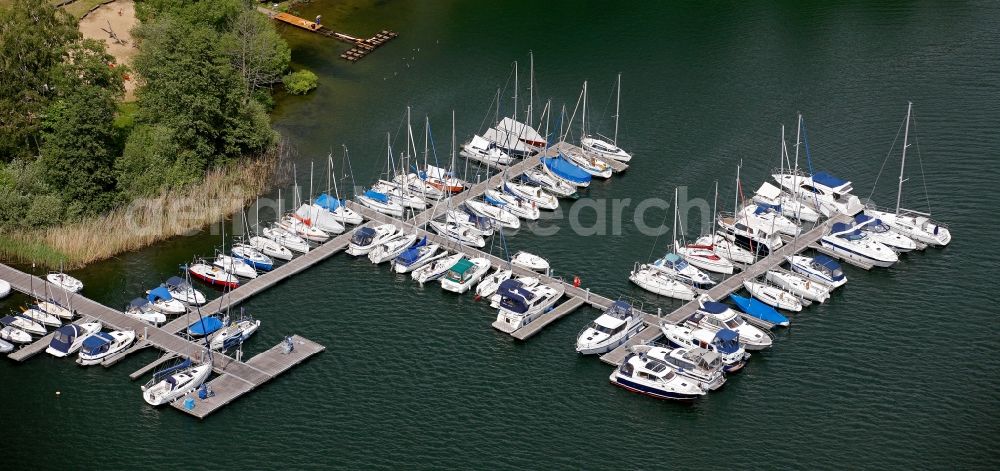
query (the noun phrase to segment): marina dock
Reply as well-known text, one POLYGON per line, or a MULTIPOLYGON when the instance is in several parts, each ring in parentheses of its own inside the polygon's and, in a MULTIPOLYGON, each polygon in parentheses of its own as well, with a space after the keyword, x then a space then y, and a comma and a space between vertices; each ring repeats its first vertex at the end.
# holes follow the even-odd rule
POLYGON ((359 38, 343 33, 335 31, 319 23, 312 21, 284 12, 279 12, 258 5, 257 10, 274 20, 312 32, 352 45, 352 48, 340 55, 341 58, 352 62, 360 60, 389 41, 397 37, 398 33, 384 29, 369 38, 359 38))

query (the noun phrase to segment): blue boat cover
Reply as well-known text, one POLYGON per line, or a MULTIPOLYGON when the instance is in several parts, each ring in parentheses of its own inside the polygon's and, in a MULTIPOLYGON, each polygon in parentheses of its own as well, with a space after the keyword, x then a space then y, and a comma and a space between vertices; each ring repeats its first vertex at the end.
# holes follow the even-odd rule
POLYGON ((818 183, 831 188, 836 188, 848 183, 850 182, 839 178, 832 175, 825 171, 821 171, 813 175, 812 178, 814 182, 818 183))
POLYGON ((627 302, 619 300, 613 303, 609 310, 615 310, 627 312, 631 310, 632 306, 627 302))
POLYGON ((832 225, 830 232, 831 234, 849 231, 852 227, 845 223, 836 223, 832 225))
POLYGON ((497 292, 501 297, 501 306, 513 312, 520 313, 527 312, 530 301, 535 298, 534 293, 524 288, 523 283, 519 280, 513 279, 509 279, 502 282, 499 286, 497 292))
POLYGON ((366 246, 371 243, 372 240, 376 234, 376 232, 373 228, 369 227, 362 227, 356 231, 352 238, 351 242, 357 245, 366 246))
POLYGON ((484 198, 485 202, 491 205, 496 206, 503 206, 507 204, 506 202, 499 200, 491 198, 489 195, 485 195, 484 198))
POLYGON ((412 245, 411 244, 411 248, 418 248, 423 247, 427 245, 427 236, 425 235, 418 241, 412 245))
POLYGON ((223 327, 223 323, 221 319, 214 317, 206 317, 191 324, 188 328, 188 334, 195 336, 204 336, 212 333, 223 327))
POLYGON ((386 204, 389 202, 389 198, 386 194, 372 190, 365 190, 364 196, 381 203, 386 204))
POLYGON ((161 299, 164 300, 169 301, 173 299, 169 292, 166 288, 161 286, 153 289, 148 293, 147 300, 151 303, 161 299))
POLYGON ((80 333, 79 326, 73 324, 69 324, 63 326, 56 330, 49 346, 63 353, 67 353, 71 345, 80 333))
POLYGON ((193 364, 190 359, 186 359, 180 363, 160 371, 154 373, 153 377, 154 381, 158 381, 165 377, 169 376, 178 371, 189 367, 193 364))
POLYGON ((821 266, 827 269, 832 279, 838 281, 844 278, 844 276, 841 265, 836 261, 825 255, 816 255, 813 260, 813 263, 821 266))
POLYGON ((315 203, 331 212, 342 206, 341 200, 336 199, 325 193, 324 193, 315 198, 315 203))
POLYGON ((560 153, 558 157, 552 158, 541 158, 543 164, 551 171, 558 176, 569 181, 579 183, 586 183, 591 181, 592 176, 588 173, 568 160, 560 153))
POLYGON ((141 308, 147 306, 149 303, 149 301, 143 298, 135 298, 129 303, 128 307, 130 308, 134 307, 137 308, 141 308))
POLYGON ((786 324, 790 321, 786 317, 777 312, 774 308, 754 298, 748 298, 732 294, 731 293, 730 298, 742 311, 751 316, 774 324, 786 324))
POLYGON ((397 257, 397 261, 405 266, 409 266, 419 259, 420 255, 420 251, 418 247, 411 247, 405 251, 397 257))
POLYGON ((754 212, 755 215, 763 214, 763 213, 767 212, 772 209, 780 213, 781 209, 781 205, 774 205, 763 203, 757 203, 757 207, 754 212))
POLYGON ((873 218, 872 217, 862 213, 858 213, 854 218, 856 223, 864 223, 872 220, 873 218))
POLYGON ((82 349, 83 353, 90 354, 98 353, 111 343, 114 339, 110 334, 103 332, 99 332, 83 340, 82 349))
POLYGON ((711 314, 720 314, 730 309, 729 305, 722 303, 710 301, 705 301, 702 303, 701 310, 711 314))
POLYGON ((164 284, 169 287, 177 287, 181 286, 186 283, 184 280, 176 276, 168 278, 164 284))
POLYGON ((715 340, 715 345, 718 352, 724 354, 732 354, 740 350, 739 338, 739 334, 733 330, 727 329, 722 329, 716 333, 715 340))

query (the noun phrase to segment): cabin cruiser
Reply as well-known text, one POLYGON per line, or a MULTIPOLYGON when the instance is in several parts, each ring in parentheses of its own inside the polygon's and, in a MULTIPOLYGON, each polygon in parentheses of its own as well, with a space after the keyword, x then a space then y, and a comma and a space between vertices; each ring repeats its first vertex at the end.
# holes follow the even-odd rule
POLYGON ((803 308, 801 301, 793 295, 784 291, 778 287, 766 283, 762 283, 754 280, 745 280, 743 283, 744 288, 751 293, 752 297, 770 306, 781 309, 794 312, 800 312, 803 308))
POLYGON ((174 299, 168 289, 161 286, 149 291, 147 295, 147 301, 149 302, 150 308, 167 315, 176 315, 186 313, 186 308, 180 300, 174 299))
POLYGON ((699 308, 689 321, 693 326, 706 329, 715 332, 725 329, 733 330, 739 334, 740 341, 746 349, 751 351, 769 348, 773 343, 772 337, 762 330, 748 323, 734 310, 725 304, 701 299, 699 308))
POLYGON ((538 220, 540 216, 540 212, 537 203, 527 201, 513 195, 507 194, 494 190, 488 190, 483 199, 487 203, 501 208, 520 218, 530 220, 538 220))
POLYGON ((255 269, 241 259, 223 254, 218 254, 213 262, 214 266, 221 268, 228 273, 242 277, 252 279, 256 278, 258 275, 255 269))
POLYGON ((664 362, 674 369, 677 374, 696 382, 704 391, 713 391, 722 387, 726 381, 720 354, 699 347, 689 348, 680 347, 676 348, 667 348, 658 346, 638 345, 631 348, 633 352, 643 354, 648 358, 653 358, 664 362))
POLYGON ((576 345, 576 351, 581 354, 602 354, 610 351, 625 343, 630 338, 641 330, 644 325, 641 312, 635 309, 627 302, 619 300, 613 303, 605 311, 578 334, 576 345))
POLYGON ((843 257, 864 262, 880 267, 888 267, 898 262, 898 254, 886 245, 871 239, 860 231, 844 223, 834 223, 829 234, 823 236, 820 240, 820 244, 843 257))
POLYGON ((700 237, 695 243, 695 245, 710 247, 714 253, 732 262, 746 265, 750 265, 756 262, 756 257, 754 254, 719 234, 711 234, 700 237))
POLYGON ((274 262, 271 258, 257 250, 252 246, 248 244, 237 243, 233 245, 231 250, 232 256, 251 266, 254 270, 268 271, 272 270, 274 262))
POLYGON ((501 283, 497 291, 500 297, 499 310, 496 321, 492 326, 505 333, 512 333, 534 321, 552 307, 563 295, 565 288, 561 283, 544 284, 534 278, 509 279, 501 283))
POLYGON ((147 385, 142 386, 143 397, 146 402, 152 406, 157 406, 172 402, 195 390, 204 383, 212 371, 212 363, 193 364, 190 360, 186 360, 180 364, 156 373, 147 385))
POLYGON ((438 234, 460 244, 480 248, 485 247, 486 243, 484 237, 476 233, 474 228, 468 226, 437 221, 430 221, 429 225, 438 234))
POLYGON ((660 325, 661 332, 668 343, 672 346, 682 348, 700 348, 717 353, 720 357, 723 367, 723 372, 732 374, 740 371, 745 365, 750 356, 739 341, 739 334, 729 329, 723 329, 716 331, 698 328, 693 329, 687 326, 664 323, 660 325))
POLYGON ((91 323, 73 324, 64 325, 55 331, 49 345, 46 349, 46 352, 56 357, 65 357, 77 352, 81 347, 85 339, 91 335, 95 334, 103 328, 101 322, 89 322, 91 323))
POLYGON ((825 255, 820 254, 813 257, 797 255, 786 257, 789 263, 791 268, 794 272, 802 275, 812 281, 818 282, 831 288, 831 289, 839 287, 846 283, 847 279, 843 272, 841 265, 836 261, 825 255))
POLYGON ((674 253, 669 253, 653 262, 650 267, 668 274, 678 281, 688 284, 697 288, 707 288, 716 283, 709 276, 683 259, 678 255, 674 253))
POLYGON ((444 290, 460 294, 464 293, 478 283, 490 268, 490 263, 488 259, 479 257, 469 259, 463 257, 449 269, 445 276, 441 278, 441 285, 444 290))
POLYGON ((539 256, 523 251, 518 251, 511 259, 511 264, 538 273, 545 275, 549 275, 551 268, 549 262, 545 259, 539 256))
POLYGON ((166 281, 163 285, 168 291, 173 298, 187 304, 199 306, 205 304, 207 300, 204 294, 200 291, 192 287, 191 284, 177 276, 166 279, 166 281))
POLYGON ((783 242, 776 230, 769 225, 761 224, 762 220, 758 218, 750 218, 742 217, 738 219, 732 216, 722 215, 718 220, 718 225, 722 230, 724 236, 750 252, 763 257, 783 246, 783 242))
POLYGON ((503 192, 514 196, 522 200, 530 202, 539 208, 543 209, 554 210, 558 207, 558 200, 555 196, 544 191, 541 187, 523 183, 516 183, 511 181, 507 181, 502 184, 501 188, 503 192))
POLYGON ((813 281, 802 275, 795 273, 782 270, 770 270, 765 273, 765 279, 769 282, 795 296, 822 303, 829 299, 830 295, 830 288, 822 283, 813 281))
POLYGON ((801 232, 801 227, 783 215, 780 207, 758 203, 746 205, 742 210, 740 214, 743 219, 749 220, 753 220, 749 226, 768 228, 771 232, 776 231, 791 236, 798 236, 801 232))
POLYGON ((71 320, 75 315, 73 311, 52 300, 46 301, 36 300, 36 308, 65 320, 71 320))
MULTIPOLYGON (((291 260, 293 255, 290 249, 279 243, 266 237, 255 236, 248 239, 248 244, 255 249, 267 256, 275 259, 286 260, 291 260)), ((304 248, 308 251, 308 245, 304 248)))
POLYGON ((111 332, 98 332, 84 339, 78 355, 77 363, 84 366, 97 364, 102 362, 107 357, 125 350, 134 342, 136 336, 134 331, 113 331, 111 332))
POLYGON ((949 229, 940 223, 932 220, 928 214, 907 210, 902 210, 896 213, 871 209, 866 209, 864 214, 878 219, 897 233, 921 243, 934 246, 946 246, 951 240, 951 235, 949 229))
POLYGON ((308 220, 304 220, 294 216, 290 215, 281 218, 274 224, 288 233, 294 234, 301 238, 316 242, 323 242, 329 239, 330 235, 326 232, 314 226, 309 224, 308 220))
POLYGON ((821 215, 810 206, 792 197, 775 186, 765 181, 753 196, 753 201, 758 204, 765 205, 778 209, 782 215, 793 220, 809 222, 816 222, 821 215))
POLYGON ((345 230, 345 225, 332 213, 320 205, 314 204, 302 204, 296 211, 293 216, 296 219, 306 225, 319 230, 326 234, 342 234, 345 230))
POLYGON ((445 256, 446 252, 437 253, 440 245, 436 243, 428 243, 425 237, 412 246, 399 253, 392 262, 392 267, 395 272, 401 274, 411 272, 438 258, 445 256))
POLYGON ((488 218, 501 226, 501 227, 516 230, 520 228, 520 218, 500 207, 487 204, 485 202, 474 200, 467 200, 464 204, 468 211, 478 216, 488 218))
POLYGON ((511 278, 513 274, 512 270, 501 267, 498 267, 494 272, 487 276, 477 285, 476 292, 476 296, 480 298, 488 298, 494 295, 497 291, 501 283, 511 278))
MULTIPOLYGON (((368 255, 369 260, 375 264, 379 264, 394 259, 416 243, 417 239, 417 234, 411 234, 397 233, 396 235, 374 248, 368 255)), ((426 244, 426 237, 421 241, 426 244)))
POLYGON ((77 293, 83 289, 83 283, 79 280, 67 274, 59 272, 53 272, 46 275, 46 280, 71 293, 77 293))
POLYGON ((334 219, 344 225, 349 224, 354 225, 362 224, 363 220, 362 216, 351 209, 347 208, 344 201, 333 197, 325 193, 323 193, 316 198, 313 204, 324 209, 333 215, 334 219))
POLYGON ((235 275, 233 275, 218 267, 209 265, 202 262, 191 264, 188 268, 189 273, 195 278, 200 280, 205 283, 214 286, 226 288, 235 288, 239 286, 239 282, 235 275))
POLYGON ((508 166, 513 163, 514 159, 487 139, 475 134, 470 142, 463 144, 462 149, 459 153, 465 157, 498 167, 503 167, 508 166))
POLYGON ((630 275, 629 279, 641 288, 656 294, 677 299, 690 301, 695 299, 695 292, 689 284, 676 280, 673 275, 650 266, 651 265, 644 264, 634 268, 630 275))
POLYGON ((575 197, 577 193, 576 187, 566 183, 561 180, 552 177, 542 170, 538 168, 528 169, 521 178, 529 183, 537 185, 552 195, 559 197, 575 197))
POLYGON ((135 298, 128 304, 124 310, 124 314, 126 315, 154 325, 159 325, 166 322, 166 314, 153 310, 151 303, 147 299, 141 298, 135 298))
POLYGON ((294 252, 305 253, 309 252, 310 247, 306 240, 293 233, 287 231, 279 227, 274 227, 270 228, 264 228, 262 232, 265 237, 294 252))
POLYGON ((591 136, 586 136, 581 139, 581 145, 584 149, 598 154, 603 157, 608 158, 622 162, 627 162, 631 160, 632 156, 627 152, 613 144, 604 140, 591 136))
POLYGON ((717 273, 728 274, 732 274, 735 267, 731 261, 717 254, 714 250, 714 246, 693 244, 681 245, 681 242, 674 240, 675 253, 681 257, 691 265, 698 268, 717 273))
POLYGON ((46 328, 41 324, 29 318, 18 315, 11 315, 0 318, 0 323, 4 326, 11 327, 33 335, 44 336, 47 332, 46 328))
POLYGON ((208 347, 212 350, 226 350, 240 345, 252 335, 259 327, 262 321, 252 318, 244 318, 229 324, 213 333, 210 338, 208 347))
POLYGON ((642 353, 632 351, 610 375, 611 383, 630 391, 647 395, 660 399, 683 400, 688 401, 697 399, 706 394, 697 381, 676 374, 675 370, 662 360, 650 357, 642 353))
POLYGON ((387 223, 372 227, 362 227, 356 230, 352 237, 346 252, 351 255, 356 256, 366 255, 372 251, 377 246, 393 237, 397 232, 396 226, 387 223))
POLYGON ((7 316, 0 320, 0 339, 5 341, 23 344, 32 343, 32 336, 28 333, 14 325, 8 325, 2 321, 12 316, 7 316))
MULTIPOLYGON (((460 253, 448 255, 438 259, 411 272, 411 277, 421 285, 427 282, 439 279, 452 267, 457 263, 464 258, 464 254, 460 253)), ((445 250, 444 254, 448 254, 445 250)))
POLYGON ((853 216, 864 208, 857 197, 849 193, 853 190, 850 181, 838 178, 827 172, 819 172, 809 176, 793 173, 783 173, 773 174, 772 178, 783 188, 793 195, 800 201, 816 208, 823 216, 830 217, 838 213, 853 216))
POLYGON ((874 218, 865 214, 859 214, 854 217, 856 225, 855 229, 859 230, 866 234, 869 239, 882 243, 897 252, 908 252, 918 248, 913 239, 894 231, 880 219, 874 218))
POLYGON ((357 196, 358 201, 363 205, 378 212, 391 216, 401 218, 404 214, 404 207, 398 202, 391 199, 387 194, 370 189, 357 196))

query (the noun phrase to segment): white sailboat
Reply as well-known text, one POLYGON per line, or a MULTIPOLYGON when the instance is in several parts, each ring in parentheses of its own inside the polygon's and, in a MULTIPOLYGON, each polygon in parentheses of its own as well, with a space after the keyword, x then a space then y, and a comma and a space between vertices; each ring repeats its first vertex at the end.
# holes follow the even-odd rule
POLYGON ((172 402, 197 389, 208 378, 212 371, 212 363, 193 364, 189 359, 182 364, 154 375, 153 379, 141 388, 144 400, 151 406, 158 406, 172 402))
POLYGON ((380 264, 392 260, 401 254, 416 242, 417 238, 417 234, 410 234, 398 233, 393 237, 388 239, 373 249, 368 255, 369 260, 374 264, 380 264))
POLYGON ((456 253, 436 260, 412 272, 411 277, 421 285, 430 281, 437 280, 442 276, 453 266, 465 256, 461 253, 456 253))
POLYGON ((617 146, 617 137, 619 125, 619 120, 621 89, 621 75, 619 72, 617 82, 616 105, 614 118, 615 120, 615 125, 613 137, 609 140, 604 136, 597 135, 601 138, 586 134, 581 137, 581 146, 588 151, 594 152, 603 157, 612 159, 623 162, 627 162, 631 160, 632 156, 627 152, 617 146))
POLYGON ((559 197, 572 197, 577 194, 577 190, 575 186, 571 185, 560 179, 554 178, 540 168, 535 168, 529 169, 521 176, 529 182, 537 185, 552 195, 559 197))
POLYGON ((218 254, 213 262, 213 265, 221 268, 228 273, 242 277, 252 279, 256 278, 258 275, 256 270, 251 266, 242 260, 234 257, 222 254, 218 254))
POLYGON ((262 232, 263 236, 288 249, 295 252, 304 253, 309 252, 310 248, 309 244, 303 239, 297 235, 286 231, 280 227, 263 228, 262 232))
POLYGON ((498 267, 494 272, 486 276, 476 287, 476 296, 482 298, 488 298, 494 295, 502 282, 511 279, 513 272, 508 268, 498 267))
POLYGON ((537 203, 529 202, 512 195, 503 193, 496 190, 486 190, 484 201, 489 204, 496 206, 520 218, 530 220, 538 220, 540 217, 540 212, 537 203))
POLYGON ((435 260, 449 255, 447 251, 438 252, 440 245, 436 243, 427 243, 426 239, 407 249, 397 256, 392 262, 392 268, 397 273, 404 274, 414 271, 435 260))
POLYGON ((518 230, 521 227, 520 218, 509 212, 504 210, 500 207, 487 204, 482 201, 469 199, 464 202, 466 207, 471 212, 479 216, 491 219, 504 228, 518 230))
POLYGON ((776 286, 796 296, 813 301, 822 303, 829 299, 830 295, 830 288, 818 282, 815 282, 806 277, 795 273, 782 270, 770 270, 765 273, 765 279, 776 286))
POLYGON ((481 248, 486 246, 485 240, 482 235, 475 233, 473 228, 463 225, 457 224, 450 222, 430 221, 429 225, 437 234, 464 245, 481 248))
POLYGON ((803 308, 801 301, 791 294, 775 286, 753 280, 745 280, 743 283, 744 288, 751 293, 752 296, 758 300, 773 307, 799 313, 803 308))
POLYGON ((634 267, 628 279, 641 288, 653 293, 671 298, 690 301, 695 299, 696 294, 692 287, 688 284, 678 280, 672 275, 656 269, 646 264, 634 267))
POLYGON ((538 186, 524 183, 517 183, 510 181, 506 181, 501 186, 503 192, 533 203, 542 209, 554 210, 558 208, 558 199, 553 195, 548 193, 538 186))

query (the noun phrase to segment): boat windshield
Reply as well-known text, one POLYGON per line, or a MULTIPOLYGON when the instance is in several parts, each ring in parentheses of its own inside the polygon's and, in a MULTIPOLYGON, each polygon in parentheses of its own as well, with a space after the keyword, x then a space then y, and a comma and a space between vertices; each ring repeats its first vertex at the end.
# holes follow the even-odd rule
POLYGON ((54 336, 54 340, 62 343, 67 344, 72 342, 75 336, 63 331, 60 329, 55 332, 54 336))
POLYGON ((724 323, 727 327, 731 329, 735 329, 742 325, 742 323, 739 318, 735 316, 725 321, 724 323))

